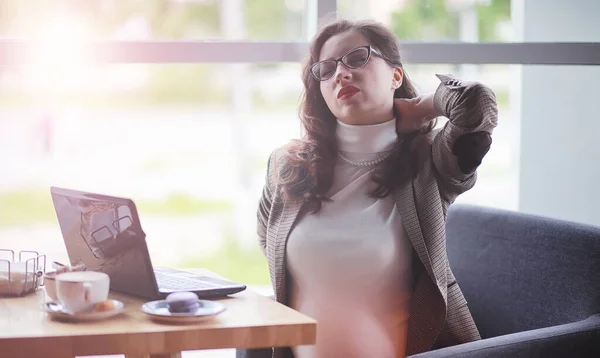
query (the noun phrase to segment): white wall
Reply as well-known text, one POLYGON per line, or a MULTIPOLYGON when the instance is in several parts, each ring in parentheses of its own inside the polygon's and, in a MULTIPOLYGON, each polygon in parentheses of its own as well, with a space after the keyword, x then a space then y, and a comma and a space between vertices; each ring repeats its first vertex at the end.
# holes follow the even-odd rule
MULTIPOLYGON (((521 95, 520 186, 519 211, 544 215, 557 218, 600 225, 600 146, 598 142, 600 131, 600 66, 523 66, 521 95)), ((526 42, 600 42, 600 0, 527 0, 514 8, 516 21, 523 21, 516 26, 521 30, 522 40, 526 42)))

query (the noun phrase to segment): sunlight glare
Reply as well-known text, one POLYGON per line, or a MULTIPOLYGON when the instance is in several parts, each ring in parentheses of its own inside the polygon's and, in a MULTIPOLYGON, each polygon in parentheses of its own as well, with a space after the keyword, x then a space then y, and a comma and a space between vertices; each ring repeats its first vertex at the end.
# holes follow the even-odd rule
POLYGON ((90 55, 87 50, 87 43, 90 39, 90 29, 81 17, 69 14, 62 14, 52 18, 45 24, 40 27, 41 31, 34 42, 31 55, 31 64, 33 65, 30 78, 38 89, 48 86, 55 88, 76 87, 82 83, 86 57, 90 55), (59 81, 55 82, 58 76, 59 81))

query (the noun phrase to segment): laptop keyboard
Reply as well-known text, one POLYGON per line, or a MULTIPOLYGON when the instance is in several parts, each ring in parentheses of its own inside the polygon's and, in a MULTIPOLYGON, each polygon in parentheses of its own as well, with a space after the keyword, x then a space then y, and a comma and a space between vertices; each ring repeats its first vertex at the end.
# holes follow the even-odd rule
POLYGON ((210 288, 214 288, 215 286, 195 279, 191 279, 163 273, 155 271, 155 276, 157 281, 158 287, 162 289, 177 290, 194 290, 210 288))

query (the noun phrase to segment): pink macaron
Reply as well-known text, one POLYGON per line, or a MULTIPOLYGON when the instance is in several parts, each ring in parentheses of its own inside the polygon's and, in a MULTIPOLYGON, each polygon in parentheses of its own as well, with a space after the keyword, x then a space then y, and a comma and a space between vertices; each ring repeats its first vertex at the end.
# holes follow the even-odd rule
POLYGON ((191 313, 196 312, 199 306, 199 298, 195 293, 191 292, 175 292, 170 294, 166 297, 166 301, 168 305, 169 312, 174 313, 191 313))

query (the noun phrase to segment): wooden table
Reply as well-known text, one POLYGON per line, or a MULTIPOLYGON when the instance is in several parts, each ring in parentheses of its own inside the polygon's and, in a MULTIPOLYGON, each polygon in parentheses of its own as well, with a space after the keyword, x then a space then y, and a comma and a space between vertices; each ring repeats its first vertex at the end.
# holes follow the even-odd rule
MULTIPOLYGON (((268 298, 248 290, 217 301, 226 305, 227 310, 210 321, 194 324, 179 325, 156 323, 140 310, 145 301, 125 295, 111 293, 111 297, 125 303, 125 313, 103 321, 78 323, 51 320, 39 307, 46 298, 45 291, 41 289, 22 298, 0 298, 0 357, 27 358, 35 357, 60 358, 91 355, 125 354, 126 358, 157 357, 181 357, 181 351, 228 348, 256 348, 280 346, 313 345, 316 340, 316 321, 268 298)), ((207 270, 187 270, 206 274, 207 270)))

